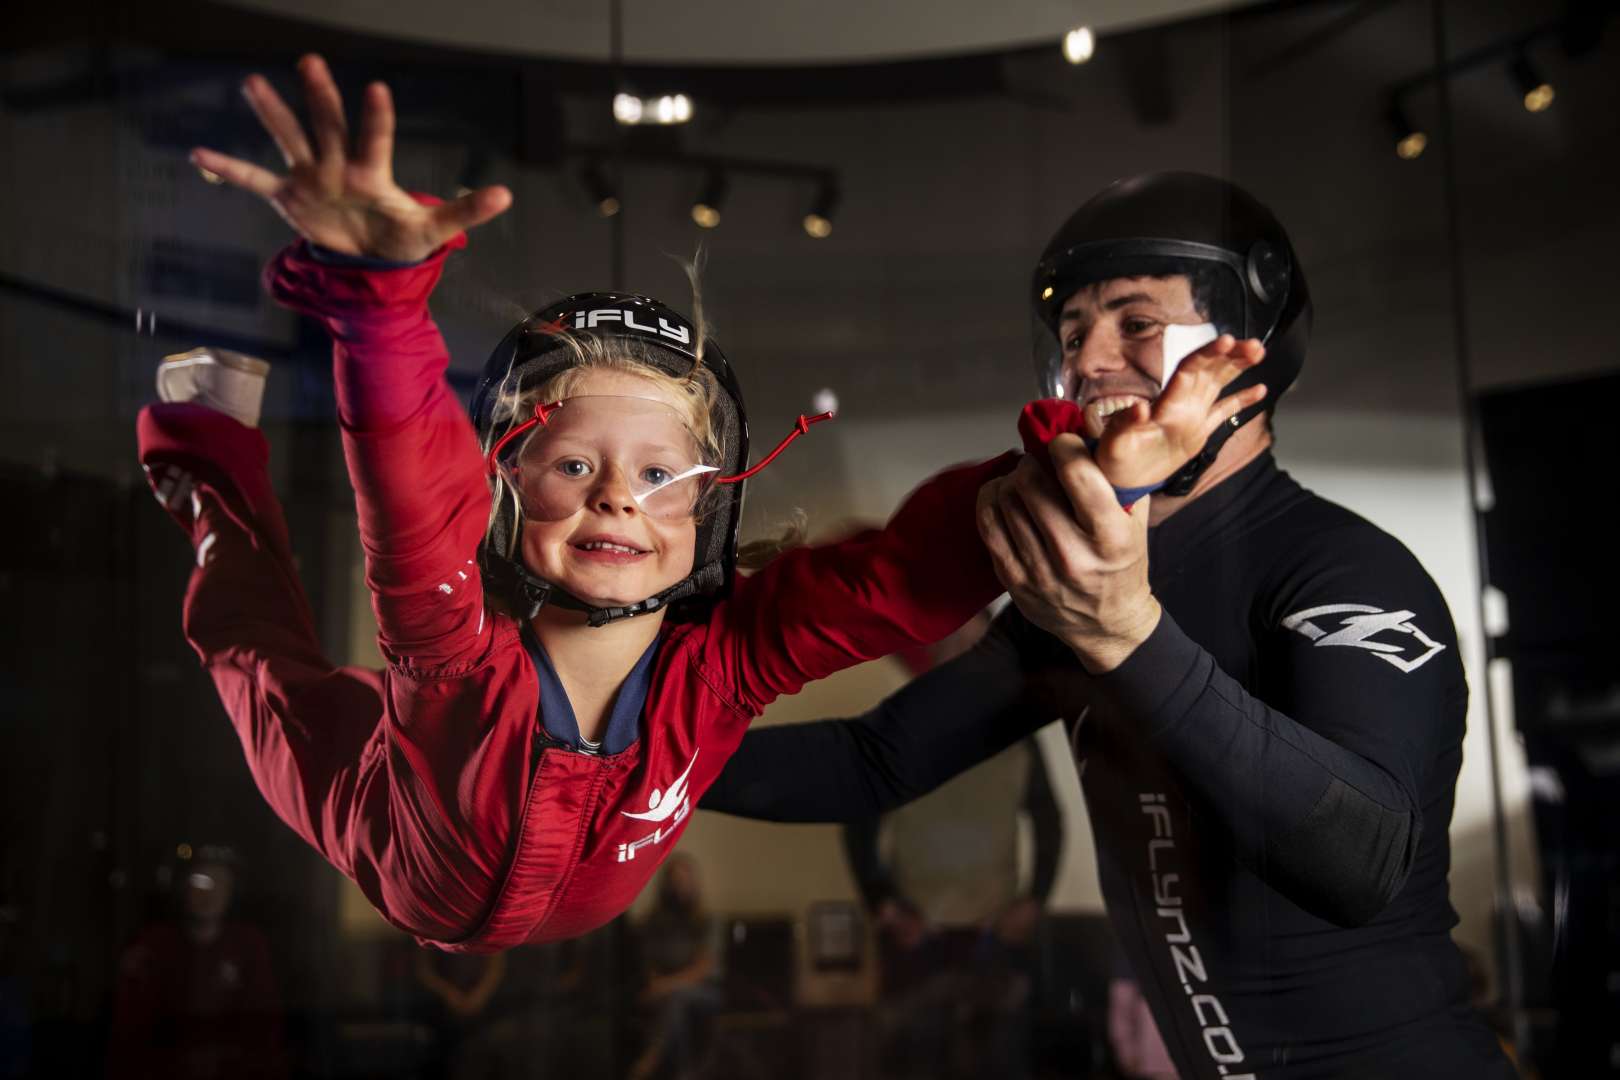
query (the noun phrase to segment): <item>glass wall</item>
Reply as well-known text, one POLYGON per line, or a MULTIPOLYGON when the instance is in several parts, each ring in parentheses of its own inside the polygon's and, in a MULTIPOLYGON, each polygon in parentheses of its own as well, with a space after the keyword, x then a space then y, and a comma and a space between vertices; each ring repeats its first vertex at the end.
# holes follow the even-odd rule
MULTIPOLYGON (((0 1077, 1027 1076, 1299 1075, 1369 1063, 1381 1075, 1448 1074, 1418 1052, 1439 1020, 1478 1032, 1476 1064, 1504 1044, 1528 1076, 1591 1077, 1616 1070, 1616 851, 1600 825, 1613 790, 1612 567, 1598 551, 1603 426, 1617 371, 1605 301, 1615 236, 1616 44, 1599 5, 1365 3, 1159 4, 1151 14, 1098 11, 1090 59, 1059 12, 1047 32, 934 34, 884 15, 763 61, 734 42, 793 34, 805 14, 703 5, 707 46, 650 44, 657 15, 627 4, 615 63, 606 9, 442 27, 443 12, 197 4, 136 12, 76 4, 24 17, 0 60, 0 460, 11 508, 0 585, 9 611, 0 742, 0 1077), (1151 972, 1140 954, 1174 888, 1116 855, 1136 837, 1097 812, 1123 759, 1088 743, 1076 698, 979 702, 997 669, 910 698, 903 735, 871 709, 977 641, 989 617, 927 646, 974 611, 984 569, 968 499, 882 576, 853 552, 931 473, 1015 447, 1031 379, 1032 271, 1055 228, 1113 180, 1165 170, 1201 172, 1250 190, 1285 226, 1315 306, 1308 363, 1269 423, 1281 468, 1400 542, 1435 583, 1454 628, 1400 597, 1345 595, 1396 626, 1398 658, 1418 635, 1461 659, 1471 697, 1445 697, 1407 757, 1311 722, 1210 787, 1167 758, 1186 790, 1184 884, 1204 874, 1204 959, 1232 961, 1175 984, 1174 934, 1151 972), (288 167, 261 123, 272 87, 308 123, 297 59, 326 57, 361 154, 368 83, 386 81, 398 119, 391 167, 401 189, 453 199, 500 184, 511 206, 472 230, 430 294, 454 397, 467 404, 508 329, 569 294, 623 289, 701 317, 736 373, 756 462, 807 415, 836 410, 752 479, 737 514, 743 544, 797 527, 852 559, 743 573, 727 620, 662 634, 642 675, 549 651, 444 564, 441 625, 405 586, 435 521, 475 560, 488 496, 470 436, 431 398, 433 337, 407 318, 427 286, 419 268, 345 265, 342 250, 405 263, 422 253, 388 240, 372 206, 271 275, 326 323, 268 296, 265 266, 311 219, 260 198, 288 167), (1399 826, 1358 849, 1357 820, 1329 820, 1319 860, 1361 868, 1394 849, 1377 910, 1353 921, 1323 912, 1271 865, 1314 833, 1279 833, 1282 756, 1296 751, 1344 781, 1399 826), (1380 999, 1366 1023, 1318 1030, 1304 1005, 1330 980, 1380 999), (744 730, 865 716, 774 744, 722 771, 744 730), (190 407, 149 413, 159 361, 201 346, 214 358, 163 376, 190 407), (196 402, 256 403, 263 443, 196 402), (594 754, 551 722, 571 699, 577 727, 621 743, 594 754), (352 473, 400 488, 357 514, 352 473), (403 602, 430 630, 377 634, 403 602), (258 171, 198 169, 196 146, 258 171), (422 463, 456 459, 459 489, 422 463), (899 609, 880 633, 858 613, 899 609), (705 804, 796 820, 750 820, 705 804)), ((1152 587, 1215 663, 1289 723, 1273 669, 1203 640, 1171 596, 1232 597, 1247 564, 1235 555, 1152 587)), ((309 182, 347 208, 367 205, 360 159, 309 182)), ((1224 643, 1286 634, 1259 602, 1224 643)), ((643 621, 601 629, 619 655, 643 621)))

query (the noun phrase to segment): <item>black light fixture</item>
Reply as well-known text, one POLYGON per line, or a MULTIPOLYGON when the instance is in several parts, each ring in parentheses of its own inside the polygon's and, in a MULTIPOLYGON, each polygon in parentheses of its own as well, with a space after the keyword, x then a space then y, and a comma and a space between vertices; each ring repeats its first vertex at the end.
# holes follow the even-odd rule
POLYGON ((841 193, 835 180, 828 179, 821 182, 814 202, 802 221, 803 228, 807 235, 815 239, 824 239, 830 235, 833 227, 832 219, 841 199, 841 193))
POLYGON ((616 217, 622 207, 616 188, 608 179, 598 161, 592 160, 587 162, 581 171, 581 180, 589 196, 595 204, 599 215, 604 218, 616 217))
POLYGON ((727 190, 727 182, 723 173, 715 170, 708 173, 701 189, 691 208, 691 218, 700 228, 713 229, 719 225, 721 218, 721 206, 727 190))
POLYGON ((1427 145, 1427 134, 1413 124, 1399 100, 1391 100, 1387 118, 1395 138, 1395 152, 1402 160, 1414 160, 1423 153, 1427 145))
POLYGON ((1554 88, 1531 62, 1527 53, 1521 49, 1516 54, 1509 70, 1522 98, 1524 108, 1531 112, 1541 112, 1550 107, 1555 98, 1554 88))

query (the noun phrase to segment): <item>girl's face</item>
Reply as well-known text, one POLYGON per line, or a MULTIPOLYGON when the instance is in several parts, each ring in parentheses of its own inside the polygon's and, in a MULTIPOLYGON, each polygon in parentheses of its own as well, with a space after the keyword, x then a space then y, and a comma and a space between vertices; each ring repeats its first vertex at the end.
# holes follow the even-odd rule
POLYGON ((592 371, 585 375, 545 429, 521 453, 525 510, 521 554, 529 571, 597 607, 630 604, 655 595, 691 574, 695 559, 696 521, 679 498, 679 485, 659 487, 694 464, 695 448, 686 425, 691 404, 660 383, 626 372, 592 371))

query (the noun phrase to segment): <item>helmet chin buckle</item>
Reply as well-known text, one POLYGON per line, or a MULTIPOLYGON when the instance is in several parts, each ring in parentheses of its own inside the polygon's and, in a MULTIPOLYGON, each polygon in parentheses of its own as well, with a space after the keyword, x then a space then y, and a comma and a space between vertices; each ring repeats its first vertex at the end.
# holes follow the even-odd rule
POLYGON ((535 575, 515 560, 492 557, 481 547, 479 555, 480 566, 486 585, 511 605, 513 615, 523 624, 532 621, 546 605, 587 614, 588 626, 596 628, 621 620, 660 611, 676 602, 698 594, 706 583, 706 576, 696 573, 655 595, 633 603, 608 606, 594 605, 535 575))

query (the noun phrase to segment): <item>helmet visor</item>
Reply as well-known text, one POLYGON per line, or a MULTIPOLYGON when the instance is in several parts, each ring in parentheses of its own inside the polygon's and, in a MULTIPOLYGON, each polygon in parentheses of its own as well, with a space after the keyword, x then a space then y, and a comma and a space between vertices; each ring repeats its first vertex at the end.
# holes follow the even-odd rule
POLYGON ((678 411, 664 402, 646 398, 602 395, 573 397, 541 408, 533 429, 497 454, 494 465, 519 498, 524 517, 538 521, 564 521, 588 505, 633 506, 639 512, 664 521, 698 518, 702 513, 720 469, 706 458, 699 439, 678 411))
POLYGON ((1033 332, 1035 374, 1042 396, 1075 399, 1091 366, 1118 367, 1124 364, 1156 381, 1161 391, 1183 359, 1222 334, 1246 337, 1247 323, 1243 283, 1233 267, 1221 260, 1158 257, 1103 260, 1073 267, 1043 284, 1038 281, 1033 332))

